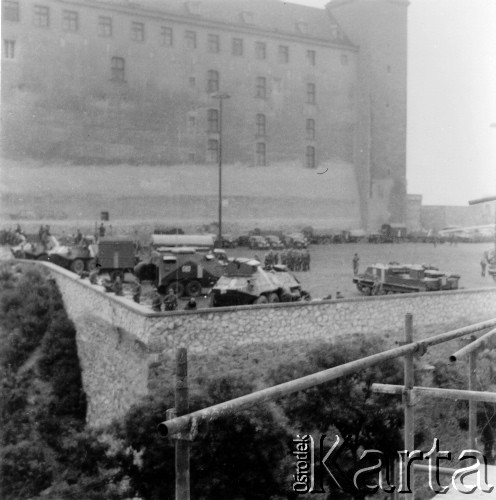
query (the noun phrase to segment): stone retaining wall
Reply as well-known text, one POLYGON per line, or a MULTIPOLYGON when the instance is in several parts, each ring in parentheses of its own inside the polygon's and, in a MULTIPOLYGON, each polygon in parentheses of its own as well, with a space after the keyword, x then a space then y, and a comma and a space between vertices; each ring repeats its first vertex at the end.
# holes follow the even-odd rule
MULTIPOLYGON (((295 350, 308 349, 318 342, 334 342, 343 335, 387 333, 392 339, 401 340, 405 313, 413 313, 416 336, 420 338, 425 327, 438 327, 440 333, 455 322, 472 323, 496 317, 496 288, 374 297, 305 303, 265 305, 200 310, 195 312, 152 313, 148 308, 121 297, 117 297, 63 269, 45 262, 61 291, 67 312, 76 325, 78 346, 83 373, 83 382, 89 400, 88 422, 93 425, 105 424, 113 417, 121 416, 140 397, 149 391, 159 373, 171 373, 175 349, 184 346, 192 356, 213 356, 221 351, 228 356, 230 351, 241 348, 258 356, 290 356, 295 350)), ((247 355, 243 361, 247 367, 255 360, 247 355)))

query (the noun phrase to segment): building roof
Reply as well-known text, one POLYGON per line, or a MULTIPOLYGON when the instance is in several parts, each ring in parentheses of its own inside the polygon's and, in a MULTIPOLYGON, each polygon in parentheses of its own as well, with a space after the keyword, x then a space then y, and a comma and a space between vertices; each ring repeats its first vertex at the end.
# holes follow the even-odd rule
POLYGON ((327 10, 284 2, 281 0, 135 0, 96 0, 100 3, 110 4, 116 7, 123 7, 156 11, 176 17, 183 17, 198 21, 214 22, 228 25, 261 30, 276 34, 310 38, 337 44, 352 45, 339 27, 337 22, 327 10))

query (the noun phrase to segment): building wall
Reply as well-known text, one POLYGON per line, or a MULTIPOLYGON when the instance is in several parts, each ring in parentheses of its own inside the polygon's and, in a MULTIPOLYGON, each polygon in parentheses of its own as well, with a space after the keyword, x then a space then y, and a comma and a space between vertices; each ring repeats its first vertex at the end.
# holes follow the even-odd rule
POLYGON ((422 202, 422 195, 408 194, 407 197, 407 203, 406 226, 409 232, 421 230, 423 228, 421 220, 422 202))
POLYGON ((357 149, 357 162, 360 166, 362 194, 369 230, 375 231, 385 222, 406 223, 406 131, 407 65, 407 12, 408 2, 404 0, 331 0, 327 6, 328 10, 337 20, 354 44, 360 47, 358 57, 359 131, 357 149))
POLYGON ((393 343, 403 339, 405 313, 413 313, 415 339, 425 338, 432 331, 442 332, 457 323, 474 323, 496 317, 496 289, 470 290, 349 299, 345 300, 208 309, 195 312, 152 313, 145 307, 103 291, 102 287, 92 285, 70 272, 48 263, 42 263, 49 269, 61 292, 68 315, 76 325, 78 348, 83 374, 83 383, 88 399, 88 422, 92 425, 101 425, 125 413, 129 407, 143 395, 159 387, 161 377, 172 375, 175 352, 178 347, 186 347, 193 360, 191 376, 200 376, 205 366, 217 366, 219 370, 239 370, 256 365, 262 371, 280 357, 291 356, 296 359, 321 342, 335 343, 341 339, 353 339, 356 334, 379 335, 393 343), (221 354, 218 365, 212 365, 212 359, 221 354))
POLYGON ((218 140, 218 129, 209 132, 208 110, 217 110, 219 105, 208 87, 208 71, 219 72, 219 89, 232 97, 223 103, 223 161, 252 164, 257 162, 257 143, 265 144, 267 164, 290 162, 305 165, 307 145, 315 148, 317 165, 335 158, 352 164, 356 103, 354 90, 356 79, 356 50, 349 44, 318 41, 308 37, 280 35, 249 27, 240 32, 238 27, 213 23, 205 19, 171 16, 146 9, 126 7, 125 1, 108 5, 67 0, 25 0, 20 3, 20 22, 3 21, 3 38, 16 41, 16 54, 13 60, 3 60, 4 146, 6 151, 54 158, 176 164, 217 160, 208 156, 208 139, 218 140), (49 27, 38 27, 33 25, 35 4, 50 8, 49 27), (77 12, 78 27, 76 32, 63 31, 64 10, 77 12), (112 18, 112 37, 103 37, 98 35, 98 16, 112 18), (111 62, 116 56, 124 61, 124 81, 117 81, 112 77, 111 62), (143 41, 131 40, 131 23, 141 23, 144 30, 143 41), (264 60, 255 59, 255 42, 266 42, 268 57, 264 60), (164 27, 173 29, 173 46, 164 46, 160 30, 164 27), (266 78, 266 98, 256 97, 256 77, 266 78), (243 57, 232 56, 232 38, 243 39, 243 57), (278 63, 277 52, 280 44, 289 48, 289 63, 278 63), (208 35, 218 35, 220 53, 208 52, 208 35), (197 49, 188 49, 185 37, 187 30, 196 32, 197 49), (315 139, 307 139, 306 119, 315 119, 315 139), (315 104, 308 104, 307 87, 308 83, 315 84, 315 104), (257 128, 256 114, 263 114, 266 120, 265 135, 257 128), (315 51, 315 66, 307 59, 307 50, 315 51))

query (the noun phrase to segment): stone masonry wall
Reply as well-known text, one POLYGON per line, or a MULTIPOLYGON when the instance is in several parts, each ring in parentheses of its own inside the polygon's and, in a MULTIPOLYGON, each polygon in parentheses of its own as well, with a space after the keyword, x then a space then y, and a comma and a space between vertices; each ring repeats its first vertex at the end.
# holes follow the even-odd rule
POLYGON ((61 291, 68 314, 76 326, 78 347, 83 373, 83 383, 89 400, 88 423, 92 425, 104 424, 125 413, 130 406, 153 387, 153 379, 161 372, 172 373, 174 355, 177 348, 184 346, 193 357, 214 356, 222 350, 224 357, 237 348, 256 354, 257 360, 247 355, 242 362, 248 367, 264 356, 279 357, 310 349, 318 342, 333 342, 342 337, 350 337, 356 334, 388 334, 392 340, 401 340, 405 313, 413 313, 416 338, 421 338, 425 327, 438 327, 440 333, 456 322, 472 323, 496 317, 496 288, 486 289, 400 295, 302 303, 251 306, 200 310, 195 312, 154 313, 144 306, 136 304, 125 298, 105 293, 102 287, 92 285, 70 272, 45 262, 61 291))

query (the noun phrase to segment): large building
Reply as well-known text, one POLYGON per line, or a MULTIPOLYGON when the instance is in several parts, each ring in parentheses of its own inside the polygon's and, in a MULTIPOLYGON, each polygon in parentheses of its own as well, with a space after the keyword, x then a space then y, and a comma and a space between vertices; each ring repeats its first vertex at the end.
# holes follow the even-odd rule
POLYGON ((273 0, 135 0, 2 0, 2 147, 6 155, 86 162, 183 165, 217 163, 221 129, 223 163, 268 167, 285 165, 324 169, 336 162, 354 166, 362 226, 376 227, 384 222, 404 222, 406 203, 406 0, 332 0, 324 10, 273 0))

